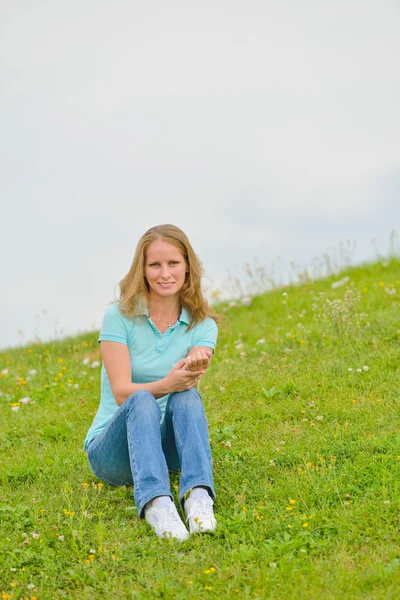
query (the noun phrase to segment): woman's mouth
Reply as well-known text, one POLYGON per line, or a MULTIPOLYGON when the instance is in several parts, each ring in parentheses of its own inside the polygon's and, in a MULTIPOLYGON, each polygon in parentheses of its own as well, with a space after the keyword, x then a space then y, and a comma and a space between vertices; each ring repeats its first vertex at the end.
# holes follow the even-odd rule
POLYGON ((162 288, 167 289, 171 288, 174 284, 174 282, 159 282, 159 284, 162 288))

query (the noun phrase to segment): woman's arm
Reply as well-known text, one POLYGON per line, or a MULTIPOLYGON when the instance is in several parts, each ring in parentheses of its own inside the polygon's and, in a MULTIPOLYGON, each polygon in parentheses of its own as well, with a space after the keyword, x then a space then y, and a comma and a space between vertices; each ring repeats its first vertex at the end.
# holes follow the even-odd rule
POLYGON ((119 406, 131 395, 139 390, 147 390, 157 398, 176 391, 184 391, 196 385, 197 378, 201 376, 205 371, 204 369, 189 370, 183 369, 186 363, 186 359, 179 362, 168 374, 165 378, 154 382, 142 384, 132 383, 131 378, 132 367, 128 347, 124 344, 116 342, 104 341, 100 341, 100 349, 103 362, 111 387, 114 397, 119 406))

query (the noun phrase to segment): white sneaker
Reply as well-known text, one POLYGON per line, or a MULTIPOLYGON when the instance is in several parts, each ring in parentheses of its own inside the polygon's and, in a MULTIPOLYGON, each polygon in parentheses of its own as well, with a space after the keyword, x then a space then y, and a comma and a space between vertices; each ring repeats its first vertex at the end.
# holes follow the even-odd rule
POLYGON ((206 490, 199 488, 194 488, 194 489, 184 504, 184 508, 187 520, 189 524, 190 533, 212 531, 216 529, 217 524, 213 509, 213 501, 206 490), (194 493, 198 490, 205 493, 194 493))
POLYGON ((185 540, 190 536, 177 511, 175 506, 171 499, 169 503, 163 502, 162 504, 155 502, 159 499, 157 498, 150 504, 149 502, 149 507, 145 509, 144 514, 145 518, 155 531, 156 535, 160 538, 175 538, 181 541, 185 540))

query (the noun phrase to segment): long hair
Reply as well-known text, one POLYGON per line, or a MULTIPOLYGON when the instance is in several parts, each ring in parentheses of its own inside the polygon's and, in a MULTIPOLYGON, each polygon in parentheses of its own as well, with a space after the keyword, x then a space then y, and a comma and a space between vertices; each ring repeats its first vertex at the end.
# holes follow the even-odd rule
POLYGON ((150 297, 148 284, 145 277, 145 266, 147 249, 154 240, 163 240, 172 244, 178 248, 183 256, 188 267, 184 283, 179 292, 181 305, 190 310, 192 316, 188 331, 196 324, 204 320, 209 316, 218 322, 222 319, 212 311, 202 293, 201 288, 202 265, 195 253, 185 233, 179 227, 169 224, 164 224, 150 228, 140 239, 129 271, 120 283, 120 312, 129 319, 143 314, 144 307, 149 305, 150 297))

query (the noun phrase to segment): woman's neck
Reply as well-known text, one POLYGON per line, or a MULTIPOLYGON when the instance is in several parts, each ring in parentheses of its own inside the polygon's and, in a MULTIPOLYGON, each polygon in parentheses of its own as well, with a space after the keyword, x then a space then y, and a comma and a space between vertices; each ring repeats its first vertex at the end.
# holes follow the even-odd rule
POLYGON ((149 312, 150 314, 154 313, 159 317, 167 319, 174 317, 179 317, 180 311, 180 304, 179 299, 173 298, 161 298, 163 299, 155 298, 150 298, 149 307, 149 312))

